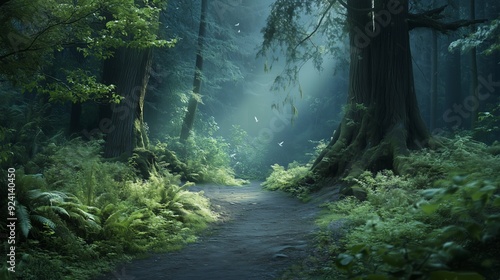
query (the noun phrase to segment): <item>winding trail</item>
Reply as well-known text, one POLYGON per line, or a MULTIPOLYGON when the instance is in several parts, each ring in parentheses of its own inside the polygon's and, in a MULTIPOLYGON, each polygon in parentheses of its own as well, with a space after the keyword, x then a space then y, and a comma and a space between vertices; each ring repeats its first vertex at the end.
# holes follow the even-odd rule
POLYGON ((304 203, 282 192, 274 192, 263 190, 258 181, 242 187, 230 187, 210 185, 193 186, 189 190, 196 191, 203 190, 206 196, 211 199, 213 209, 221 215, 221 221, 211 226, 199 239, 196 243, 189 244, 183 249, 177 252, 158 254, 146 259, 133 261, 118 268, 115 272, 105 275, 97 279, 129 279, 214 280, 251 280, 276 279, 290 265, 306 256, 309 242, 315 229, 314 220, 319 208, 315 203, 304 203))

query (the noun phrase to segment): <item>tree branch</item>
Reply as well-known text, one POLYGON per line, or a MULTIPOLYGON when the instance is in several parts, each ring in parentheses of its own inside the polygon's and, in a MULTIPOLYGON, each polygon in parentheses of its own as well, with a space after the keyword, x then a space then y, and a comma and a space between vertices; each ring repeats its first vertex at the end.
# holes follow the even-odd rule
POLYGON ((295 47, 295 49, 300 45, 310 38, 317 32, 323 21, 326 16, 336 1, 334 0, 335 1, 331 1, 330 5, 327 8, 322 15, 317 25, 314 30, 299 42, 295 47))
MULTIPOLYGON (((0 56, 0 62, 8 57, 13 56, 19 53, 24 52, 29 52, 42 50, 47 48, 51 48, 58 44, 56 42, 52 45, 47 46, 35 47, 35 43, 42 37, 52 29, 61 26, 68 26, 78 22, 86 18, 96 12, 102 8, 97 8, 97 9, 90 11, 87 13, 78 17, 74 18, 73 17, 77 11, 73 11, 67 19, 59 21, 45 27, 40 31, 36 33, 32 40, 31 38, 28 46, 22 49, 16 50, 13 51, 0 56)), ((64 44, 64 42, 61 43, 64 44)))
POLYGON ((445 34, 451 31, 455 31, 460 28, 468 26, 486 22, 486 19, 470 20, 460 20, 448 23, 443 22, 439 21, 445 17, 441 13, 446 9, 447 5, 445 5, 434 9, 416 14, 408 14, 408 25, 410 30, 417 28, 430 28, 445 34))
POLYGON ((453 22, 447 23, 441 22, 441 21, 429 18, 409 18, 408 21, 409 29, 411 30, 417 28, 430 28, 440 32, 444 34, 448 33, 450 31, 455 31, 460 28, 482 23, 487 22, 487 19, 469 20, 461 20, 453 22))

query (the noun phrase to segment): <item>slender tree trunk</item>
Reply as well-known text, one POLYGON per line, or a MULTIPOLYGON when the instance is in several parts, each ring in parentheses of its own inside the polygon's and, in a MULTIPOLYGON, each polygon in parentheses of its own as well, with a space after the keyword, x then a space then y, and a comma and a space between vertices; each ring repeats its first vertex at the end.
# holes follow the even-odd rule
MULTIPOLYGON (((470 57, 471 55, 471 65, 470 76, 471 82, 470 87, 470 94, 475 97, 475 100, 480 101, 478 94, 479 94, 478 89, 478 79, 477 56, 477 50, 475 47, 471 49, 470 57)), ((475 127, 478 119, 478 115, 479 103, 477 106, 473 106, 471 117, 471 130, 475 127)), ((475 0, 471 0, 470 5, 470 19, 475 21, 476 15, 475 0)))
POLYGON ((106 83, 116 85, 116 90, 123 98, 120 104, 112 106, 111 124, 109 124, 109 132, 106 137, 106 141, 104 153, 105 157, 115 157, 124 154, 131 155, 134 148, 141 147, 147 147, 148 142, 144 127, 143 112, 146 89, 149 78, 149 71, 152 61, 152 49, 136 49, 120 48, 115 53, 114 57, 105 62, 105 67, 104 67, 106 83))
POLYGON ((208 0, 202 0, 201 15, 199 29, 197 52, 196 61, 196 65, 193 84, 193 95, 190 99, 188 105, 187 111, 183 121, 180 137, 181 142, 185 142, 189 136, 192 130, 199 99, 196 95, 199 95, 201 91, 202 76, 203 62, 203 55, 202 53, 204 45, 204 41, 206 30, 206 17, 208 6, 208 0))
POLYGON ((378 171, 384 169, 391 169, 398 173, 404 173, 406 167, 399 156, 407 154, 409 149, 415 149, 427 146, 431 137, 420 115, 415 92, 409 38, 409 28, 406 20, 408 11, 408 0, 396 1, 384 0, 376 1, 375 9, 378 15, 385 11, 391 11, 390 22, 385 18, 377 17, 375 28, 369 23, 374 20, 367 16, 366 10, 371 7, 371 0, 349 0, 348 14, 351 54, 350 76, 347 111, 331 142, 314 163, 312 169, 317 178, 324 178, 358 174, 364 170, 378 171), (397 7, 393 7, 395 2, 399 3, 397 7))
MULTIPOLYGON (((462 56, 460 52, 457 51, 452 53, 448 52, 446 55, 446 71, 443 71, 445 76, 445 112, 449 110, 453 110, 455 104, 461 104, 463 100, 462 97, 463 93, 462 92, 462 56)), ((455 121, 450 121, 444 114, 443 117, 446 126, 451 129, 455 129, 459 128, 460 124, 455 121)), ((454 13, 453 18, 460 18, 460 0, 456 4, 456 9, 454 13)), ((459 38, 456 36, 450 36, 446 43, 447 46, 452 42, 459 38)))
MULTIPOLYGON (((431 59, 431 91, 430 114, 430 130, 437 128, 438 104, 438 65, 439 61, 438 60, 439 56, 438 43, 438 35, 436 30, 432 30, 431 59)), ((432 5, 433 9, 436 5, 436 1, 432 0, 432 5)))

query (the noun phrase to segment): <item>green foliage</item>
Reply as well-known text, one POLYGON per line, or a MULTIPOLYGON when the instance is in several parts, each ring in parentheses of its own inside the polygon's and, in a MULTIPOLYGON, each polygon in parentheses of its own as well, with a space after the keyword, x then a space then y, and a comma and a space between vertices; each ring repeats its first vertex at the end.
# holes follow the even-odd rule
MULTIPOLYGON (((42 87, 38 87, 33 84, 34 88, 28 87, 28 90, 36 89, 40 93, 48 95, 50 102, 64 102, 68 100, 72 101, 74 103, 81 103, 90 100, 96 100, 109 95, 110 102, 119 103, 121 99, 119 95, 112 94, 116 87, 113 85, 107 85, 97 82, 97 77, 90 72, 79 68, 78 69, 66 70, 64 71, 66 78, 66 82, 50 82, 42 87)), ((40 83, 48 79, 42 78, 38 83, 40 83)))
POLYGON ((99 210, 100 209, 82 204, 75 196, 67 193, 53 190, 49 191, 42 191, 48 187, 45 180, 39 176, 27 175, 18 172, 16 178, 16 213, 19 223, 19 228, 21 235, 25 238, 31 237, 36 238, 43 236, 48 236, 55 234, 63 238, 71 238, 72 232, 82 236, 88 236, 100 231, 99 210))
MULTIPOLYGON (((22 96, 13 88, 5 86, 0 86, 0 95, 1 103, 0 110, 5 113, 0 114, 0 153, 0 164, 4 169, 14 166, 21 165, 25 165, 28 160, 44 150, 47 143, 60 141, 62 132, 58 132, 58 128, 66 123, 54 117, 51 112, 58 109, 44 102, 42 98, 30 98, 22 96)), ((33 173, 37 173, 36 169, 33 173)))
POLYGON ((324 214, 317 220, 322 229, 321 243, 335 244, 326 248, 320 254, 326 261, 328 269, 322 269, 320 263, 312 273, 321 278, 329 279, 327 274, 343 272, 342 278, 355 279, 446 279, 450 277, 454 279, 482 279, 494 277, 500 266, 495 254, 500 246, 498 236, 500 229, 500 220, 498 216, 500 205, 498 177, 500 169, 498 157, 489 153, 486 145, 473 141, 469 137, 457 137, 451 140, 442 139, 444 147, 436 151, 424 151, 416 153, 406 158, 413 168, 409 176, 398 176, 388 171, 383 171, 373 175, 368 171, 355 178, 346 178, 346 184, 364 190, 366 194, 366 200, 361 201, 353 197, 348 197, 339 201, 326 204, 324 214), (452 174, 465 174, 460 177, 452 174))
POLYGON ((122 47, 130 48, 169 47, 175 45, 175 40, 167 41, 158 37, 160 11, 165 8, 165 1, 146 1, 139 5, 132 1, 37 1, 20 1, 10 1, 0 6, 0 20, 5 28, 0 38, 2 45, 0 49, 0 73, 29 91, 35 90, 40 93, 49 93, 51 100, 81 102, 91 99, 110 98, 115 101, 119 98, 112 92, 115 86, 99 83, 98 73, 92 67, 93 63, 87 63, 87 66, 71 66, 61 63, 61 53, 66 53, 76 50, 89 59, 101 61, 112 56, 115 49, 122 47), (53 64, 56 60, 62 68, 57 70, 53 64))
MULTIPOLYGON (((180 143, 177 138, 171 138, 167 140, 170 146, 179 154, 183 154, 183 156, 189 176, 197 182, 206 182, 224 185, 240 186, 249 182, 235 177, 234 171, 230 167, 229 145, 225 139, 221 137, 205 136, 200 136, 194 135, 188 138, 184 144, 180 143)), ((214 131, 208 133, 212 135, 214 131)), ((216 126, 215 130, 219 128, 216 126)))
POLYGON ((478 120, 476 125, 473 130, 474 138, 487 143, 492 143, 494 140, 499 139, 500 133, 500 104, 497 103, 490 105, 490 110, 488 111, 479 112, 478 116, 478 120))
MULTIPOLYGON (((53 279, 84 279, 109 267, 113 262, 125 259, 132 255, 150 252, 177 249, 186 243, 195 240, 195 233, 217 218, 210 208, 209 202, 202 194, 186 191, 191 184, 180 185, 180 175, 171 175, 161 163, 145 181, 136 176, 133 167, 125 163, 104 161, 100 156, 103 144, 99 141, 84 142, 78 138, 63 144, 51 144, 34 158, 34 162, 42 162, 38 174, 26 175, 21 171, 16 171, 16 213, 18 220, 18 250, 26 255, 19 265, 23 279, 32 279, 36 275, 43 278, 46 273, 38 263, 42 258, 52 270, 53 279)), ((2 196, 2 212, 7 213, 5 200, 2 196)), ((4 220, 0 225, 0 229, 6 229, 4 220)))
POLYGON ((417 152, 407 157, 401 157, 411 167, 407 170, 408 174, 427 177, 427 186, 433 182, 440 179, 446 178, 451 175, 459 173, 462 174, 467 173, 472 179, 481 180, 491 180, 495 182, 500 180, 498 161, 498 157, 491 153, 491 149, 486 144, 474 140, 469 136, 462 136, 458 135, 451 139, 442 138, 438 140, 442 142, 443 148, 435 150, 431 150, 425 149, 417 152))
POLYGON ((108 162, 103 160, 101 156, 102 145, 102 141, 98 141, 84 142, 80 139, 74 139, 62 145, 50 144, 47 148, 47 155, 41 154, 33 160, 37 162, 41 161, 46 168, 43 174, 50 185, 54 188, 74 194, 80 201, 84 201, 88 205, 101 207, 108 203, 113 203, 127 198, 125 182, 134 178, 134 170, 129 166, 120 162, 108 162))
POLYGON ((309 192, 308 188, 300 186, 299 181, 306 177, 306 176, 310 174, 310 167, 306 165, 307 166, 302 166, 296 162, 294 162, 289 164, 287 169, 277 164, 272 165, 273 172, 266 179, 266 181, 261 185, 270 190, 282 190, 290 193, 302 199, 306 199, 309 192))
POLYGON ((449 49, 450 51, 454 51, 458 49, 463 53, 470 51, 472 48, 476 48, 482 46, 486 47, 483 54, 490 55, 500 50, 500 19, 496 19, 480 27, 474 32, 469 35, 465 38, 456 40, 450 44, 449 49))

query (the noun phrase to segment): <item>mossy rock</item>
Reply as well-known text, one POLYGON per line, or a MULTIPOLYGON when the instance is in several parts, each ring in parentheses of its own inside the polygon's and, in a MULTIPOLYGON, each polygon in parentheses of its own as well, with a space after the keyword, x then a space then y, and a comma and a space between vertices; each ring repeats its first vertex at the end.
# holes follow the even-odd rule
POLYGON ((195 174, 190 172, 186 164, 178 159, 177 155, 172 151, 167 149, 163 149, 159 155, 160 156, 162 161, 168 163, 167 169, 171 172, 175 174, 179 174, 183 180, 193 181, 194 182, 198 181, 199 175, 200 174, 195 174))
POLYGON ((138 174, 144 179, 149 179, 151 171, 157 169, 157 158, 155 154, 151 151, 143 148, 135 148, 132 155, 129 159, 129 162, 136 170, 138 174))

